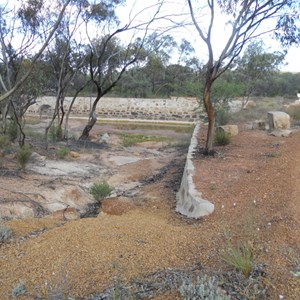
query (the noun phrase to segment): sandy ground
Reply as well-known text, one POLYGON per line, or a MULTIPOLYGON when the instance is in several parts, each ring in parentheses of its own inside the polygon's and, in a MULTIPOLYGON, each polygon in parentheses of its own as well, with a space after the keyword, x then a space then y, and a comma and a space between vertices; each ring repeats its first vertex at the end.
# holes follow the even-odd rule
MULTIPOLYGON (((12 228, 15 240, 0 245, 0 299, 10 299, 12 290, 21 279, 24 283, 28 292, 19 299, 47 299, 52 291, 66 291, 75 299, 86 299, 91 295, 100 293, 117 280, 125 284, 136 278, 145 278, 156 272, 175 269, 200 271, 207 274, 231 272, 232 268, 225 263, 222 257, 228 248, 228 242, 246 241, 252 251, 254 266, 261 266, 266 274, 263 282, 268 289, 268 294, 263 299, 300 299, 300 278, 295 275, 300 264, 300 233, 299 220, 300 206, 299 202, 300 184, 300 132, 296 132, 291 138, 270 137, 266 132, 258 131, 241 130, 240 134, 233 138, 230 145, 216 149, 219 154, 215 157, 203 157, 199 153, 195 159, 196 171, 195 179, 197 187, 203 193, 203 197, 215 203, 215 213, 200 220, 188 220, 174 212, 175 200, 171 182, 177 176, 184 157, 180 152, 178 164, 171 167, 161 180, 143 186, 134 200, 134 206, 123 215, 110 215, 101 213, 97 218, 87 218, 68 222, 50 218, 9 221, 5 224, 12 228)), ((168 293, 157 294, 151 299, 180 299, 179 294, 176 290, 168 293)), ((135 167, 140 170, 144 167, 138 161, 135 167)), ((203 141, 203 129, 199 140, 203 141)))

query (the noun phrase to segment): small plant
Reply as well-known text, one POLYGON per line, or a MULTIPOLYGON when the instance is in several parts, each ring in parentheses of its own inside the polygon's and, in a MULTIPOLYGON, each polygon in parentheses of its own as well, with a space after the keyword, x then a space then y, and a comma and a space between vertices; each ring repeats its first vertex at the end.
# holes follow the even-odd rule
POLYGON ((55 142, 59 140, 62 140, 63 132, 62 134, 62 129, 59 125, 58 127, 54 125, 53 124, 50 128, 49 135, 52 141, 55 142))
POLYGON ((16 155, 19 166, 21 170, 25 170, 25 168, 27 164, 28 163, 31 156, 31 151, 29 145, 24 145, 24 146, 20 148, 17 152, 17 155, 16 155))
POLYGON ((63 147, 58 149, 57 148, 56 155, 61 159, 62 159, 66 157, 70 152, 70 149, 67 147, 63 147))
POLYGON ((94 199, 98 201, 101 200, 109 195, 113 189, 107 182, 104 181, 100 183, 95 183, 91 186, 90 191, 91 194, 93 195, 94 199))
POLYGON ((10 237, 11 239, 12 234, 12 230, 8 227, 4 225, 0 224, 0 242, 3 242, 9 239, 10 237))
POLYGON ((281 155, 281 153, 277 151, 273 151, 269 153, 268 152, 267 156, 273 158, 282 156, 281 155))
POLYGON ((11 141, 15 141, 18 136, 18 129, 16 121, 13 118, 9 123, 7 129, 7 133, 11 141))
POLYGON ((249 275, 253 268, 252 257, 252 247, 246 242, 241 242, 236 244, 238 245, 233 245, 233 244, 229 242, 227 246, 227 253, 223 256, 223 260, 229 265, 233 267, 237 270, 242 272, 245 276, 249 276, 249 275))
POLYGON ((230 120, 230 116, 229 109, 228 107, 224 108, 225 107, 221 107, 216 110, 216 125, 218 126, 222 126, 228 124, 229 120, 230 120))
POLYGON ((10 141, 8 137, 9 136, 4 135, 0 135, 0 149, 4 150, 8 150, 6 149, 10 148, 10 141))
POLYGON ((220 146, 224 146, 229 144, 231 140, 231 135, 228 133, 224 131, 219 130, 217 131, 216 131, 214 139, 216 145, 220 146))
POLYGON ((12 297, 16 298, 26 293, 26 289, 25 285, 23 281, 20 281, 12 290, 12 297))
POLYGON ((227 300, 231 299, 219 286, 219 281, 214 277, 209 277, 205 274, 204 276, 200 278, 198 276, 196 283, 191 283, 193 282, 186 281, 180 286, 179 290, 182 297, 182 299, 187 300, 200 299, 213 300, 211 299, 218 300, 227 300))

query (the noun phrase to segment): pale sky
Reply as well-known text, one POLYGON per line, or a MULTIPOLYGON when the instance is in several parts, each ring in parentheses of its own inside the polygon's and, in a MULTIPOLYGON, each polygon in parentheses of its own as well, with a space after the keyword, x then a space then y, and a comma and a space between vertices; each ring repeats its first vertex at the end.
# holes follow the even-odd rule
MULTIPOLYGON (((144 11, 136 18, 140 21, 141 20, 146 21, 153 13, 154 8, 150 9, 156 1, 150 0, 127 0, 127 3, 125 7, 118 8, 117 13, 122 24, 128 23, 129 19, 136 15, 137 12, 144 11)), ((179 29, 168 32, 170 34, 175 36, 178 43, 183 38, 187 39, 192 45, 196 51, 195 55, 200 58, 201 61, 205 61, 206 52, 195 28, 192 26, 188 29, 179 29)), ((300 72, 300 47, 292 46, 288 51, 286 58, 286 65, 282 67, 282 71, 295 72, 300 72)), ((165 0, 165 3, 161 11, 161 15, 172 14, 179 15, 184 12, 188 12, 187 5, 185 0, 165 0)), ((222 19, 222 15, 215 18, 217 28, 215 32, 217 32, 214 42, 215 49, 224 45, 224 39, 226 35, 226 31, 224 31, 225 25, 225 20, 222 19)), ((273 51, 281 50, 279 43, 266 36, 263 40, 268 47, 268 51, 272 52, 273 51)), ((10 0, 0 0, 0 5, 7 3, 11 4, 17 2, 10 0)), ((159 22, 154 25, 160 27, 165 27, 167 23, 159 22)), ((155 27, 151 28, 155 30, 155 27)))
MULTIPOLYGON (((178 42, 182 37, 188 40, 196 50, 196 56, 203 59, 207 54, 201 40, 195 28, 192 26, 187 29, 176 30, 169 33, 177 38, 178 42)), ((127 3, 125 7, 117 10, 120 20, 126 23, 128 20, 129 11, 134 16, 134 11, 138 12, 147 7, 151 6, 156 1, 150 0, 127 0, 127 3)), ((285 65, 280 69, 285 72, 300 72, 300 47, 291 46, 288 50, 285 60, 285 65)), ((221 50, 225 42, 226 33, 225 24, 226 20, 221 15, 215 17, 215 35, 214 44, 215 48, 221 47, 221 50)), ((187 8, 188 8, 185 0, 167 0, 162 11, 162 15, 166 13, 168 14, 172 13, 179 14, 182 12, 188 12, 187 8)), ((266 51, 270 52, 277 51, 283 51, 279 42, 278 42, 266 35, 264 35, 262 39, 267 47, 266 51)), ((145 17, 146 13, 144 13, 145 17)))

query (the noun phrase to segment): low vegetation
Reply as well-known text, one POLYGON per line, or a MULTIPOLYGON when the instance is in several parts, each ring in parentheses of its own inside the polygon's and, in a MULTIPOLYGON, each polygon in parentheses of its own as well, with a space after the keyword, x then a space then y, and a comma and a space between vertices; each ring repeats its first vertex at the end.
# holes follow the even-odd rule
POLYGON ((134 146, 135 144, 149 141, 158 142, 170 141, 170 139, 166 137, 160 136, 149 136, 141 134, 123 134, 121 135, 122 139, 122 144, 125 148, 126 147, 134 146))
POLYGON ((113 188, 105 181, 99 183, 95 183, 91 186, 90 191, 91 195, 93 195, 94 199, 97 201, 99 201, 103 199, 109 195, 112 192, 113 188))
POLYGON ((20 296, 25 294, 26 293, 26 289, 25 285, 23 281, 20 281, 12 290, 12 297, 14 298, 18 298, 20 296))
POLYGON ((30 148, 29 145, 26 144, 18 150, 16 156, 18 163, 19 167, 21 170, 25 170, 25 168, 29 161, 32 153, 30 148))
POLYGON ((202 278, 198 277, 196 282, 194 283, 190 281, 186 281, 181 285, 179 290, 183 300, 204 299, 209 300, 213 299, 220 300, 227 300, 231 299, 231 297, 227 295, 225 291, 220 288, 220 284, 217 278, 215 277, 209 277, 205 274, 202 278))
POLYGON ((0 242, 3 242, 9 240, 12 236, 12 230, 8 227, 4 225, 0 224, 0 242))
POLYGON ((67 147, 63 147, 61 148, 60 148, 56 150, 56 154, 58 158, 62 159, 66 158, 66 156, 70 153, 70 149, 67 147))
POLYGON ((220 130, 216 131, 214 139, 215 145, 220 146, 224 146, 229 144, 231 140, 231 135, 229 133, 222 131, 218 131, 220 130))
POLYGON ((249 275, 253 268, 252 255, 252 250, 250 246, 247 242, 239 242, 235 245, 231 243, 228 243, 226 251, 228 251, 223 256, 223 260, 230 266, 234 268, 238 271, 242 272, 245 276, 249 276, 249 275))

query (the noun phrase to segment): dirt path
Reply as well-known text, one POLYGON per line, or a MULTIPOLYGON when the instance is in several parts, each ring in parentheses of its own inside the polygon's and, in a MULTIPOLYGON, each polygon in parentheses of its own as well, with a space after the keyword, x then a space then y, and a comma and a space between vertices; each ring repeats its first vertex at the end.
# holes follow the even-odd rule
MULTIPOLYGON (((127 283, 134 278, 146 278, 156 272, 174 269, 191 269, 205 273, 230 274, 231 268, 221 259, 229 245, 226 236, 231 235, 232 242, 245 240, 251 245, 254 264, 262 268, 267 274, 264 280, 268 288, 268 296, 259 299, 300 299, 299 278, 295 276, 300 263, 299 201, 300 183, 300 132, 295 133, 291 138, 278 138, 272 137, 261 131, 242 131, 227 147, 218 149, 220 156, 213 158, 204 158, 200 156, 195 160, 197 170, 196 179, 197 186, 205 198, 211 200, 216 206, 215 213, 201 220, 188 220, 174 213, 174 195, 169 183, 172 178, 178 176, 178 166, 169 169, 163 180, 143 186, 134 200, 136 206, 125 214, 118 216, 101 214, 96 218, 82 219, 65 223, 59 220, 43 218, 24 221, 11 221, 6 224, 13 229, 16 240, 0 246, 0 299, 10 299, 11 292, 20 279, 24 281, 28 293, 19 299, 33 299, 33 295, 45 298, 55 292, 66 291, 76 299, 86 298, 92 294, 98 294, 116 281, 127 283)), ((179 293, 175 291, 153 297, 157 299, 179 299, 179 293)))

